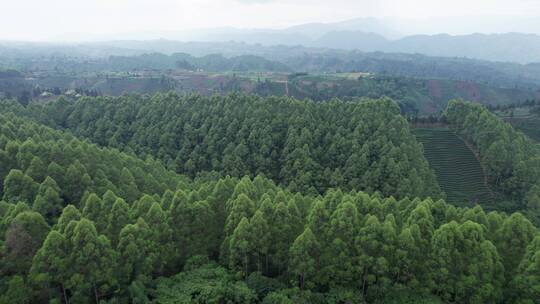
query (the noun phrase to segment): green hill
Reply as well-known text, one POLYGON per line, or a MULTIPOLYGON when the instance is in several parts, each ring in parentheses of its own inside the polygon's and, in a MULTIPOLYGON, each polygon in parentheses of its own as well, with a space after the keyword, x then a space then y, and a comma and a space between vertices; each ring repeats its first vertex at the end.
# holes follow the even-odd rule
POLYGON ((522 132, 530 138, 536 141, 540 141, 540 117, 530 117, 526 118, 505 118, 505 121, 509 123, 516 129, 522 132))
POLYGON ((530 138, 536 141, 540 141, 540 116, 538 112, 538 109, 527 105, 522 106, 510 107, 506 109, 495 111, 495 113, 501 118, 512 125, 516 129, 522 132, 530 138))
POLYGON ((472 152, 461 139, 456 136, 451 130, 444 128, 423 128, 413 130, 418 139, 424 146, 424 153, 430 165, 436 173, 437 179, 442 189, 447 194, 447 201, 462 206, 471 206, 477 203, 483 204, 493 202, 494 198, 490 191, 484 183, 484 174, 480 164, 472 152))
MULTIPOLYGON (((140 156, 153 155, 177 172, 193 177, 215 173, 237 177, 263 174, 277 183, 297 192, 322 193, 337 186, 369 192, 380 191, 384 196, 405 197, 440 197, 439 187, 416 139, 396 103, 387 98, 378 100, 365 99, 352 103, 336 100, 329 102, 300 101, 295 99, 234 94, 223 96, 204 97, 196 95, 183 97, 172 93, 149 96, 136 95, 113 98, 82 98, 72 103, 62 99, 42 105, 33 105, 25 109, 19 106, 19 110, 56 128, 66 128, 75 135, 87 138, 100 145, 122 149, 129 148, 140 156)), ((0 112, 10 109, 10 103, 0 103, 0 112)))

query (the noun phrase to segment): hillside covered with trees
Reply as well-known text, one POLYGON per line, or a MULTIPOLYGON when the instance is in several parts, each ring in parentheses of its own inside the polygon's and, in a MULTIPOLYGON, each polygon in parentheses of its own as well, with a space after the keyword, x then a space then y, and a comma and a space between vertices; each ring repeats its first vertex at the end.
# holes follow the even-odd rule
POLYGON ((151 94, 174 91, 181 95, 196 93, 206 96, 218 94, 225 95, 236 92, 266 96, 287 96, 299 99, 309 99, 322 102, 336 98, 349 101, 360 97, 377 98, 389 97, 398 102, 402 111, 408 115, 420 116, 433 115, 443 111, 450 100, 459 98, 497 107, 513 104, 540 100, 540 92, 534 88, 512 87, 507 88, 470 81, 435 78, 418 78, 375 73, 348 72, 350 73, 319 72, 311 73, 275 72, 273 68, 263 68, 256 70, 244 67, 250 64, 246 55, 237 61, 238 69, 230 66, 222 71, 218 68, 200 67, 187 61, 178 61, 178 65, 167 61, 162 65, 159 61, 155 63, 150 55, 138 57, 117 57, 119 68, 109 69, 104 66, 93 71, 82 68, 84 72, 71 72, 59 70, 18 72, 12 71, 0 72, 0 97, 17 99, 22 104, 46 102, 53 100, 64 94, 68 96, 120 96, 127 93, 151 94))
POLYGON ((180 97, 174 94, 158 94, 151 97, 138 95, 125 96, 117 98, 84 98, 72 103, 62 99, 51 103, 24 108, 14 103, 2 105, 5 111, 18 111, 54 127, 68 130, 77 136, 87 138, 100 145, 133 151, 142 157, 150 155, 161 160, 172 170, 193 177, 206 174, 223 176, 228 174, 235 177, 263 175, 293 191, 308 193, 321 193, 330 188, 339 187, 345 190, 380 191, 384 196, 407 197, 442 197, 435 177, 422 153, 422 148, 410 130, 396 103, 388 99, 345 102, 337 100, 321 103, 276 97, 264 98, 239 94, 209 97, 194 96, 180 97))
POLYGON ((319 101, 329 100, 336 97, 345 100, 361 97, 376 98, 389 97, 399 102, 402 109, 413 115, 434 115, 445 109, 449 100, 457 98, 474 101, 487 105, 496 106, 540 100, 540 65, 536 63, 522 64, 507 62, 494 62, 458 57, 434 57, 417 54, 366 52, 355 50, 343 50, 312 48, 282 45, 273 47, 232 42, 224 43, 181 43, 173 41, 160 41, 152 43, 139 43, 119 42, 108 47, 101 45, 92 45, 92 53, 78 45, 74 48, 35 44, 21 44, 5 50, 0 43, 0 98, 17 99, 22 103, 49 101, 63 94, 87 96, 119 96, 126 93, 151 94, 174 91, 180 94, 225 95, 235 92, 265 96, 287 96, 299 99, 308 98, 319 101))
POLYGON ((5 0, 0 18, 0 304, 540 304, 540 0, 505 1, 345 0, 159 0, 73 1, 5 0))
MULTIPOLYGON (((185 42, 166 40, 149 41, 112 41, 107 43, 68 45, 64 44, 14 43, 3 42, 0 46, 0 68, 24 71, 41 70, 70 72, 125 70, 140 68, 171 69, 180 68, 197 68, 215 71, 233 70, 240 71, 251 70, 309 72, 364 72, 421 78, 440 78, 472 81, 509 88, 516 87, 540 87, 540 64, 531 61, 526 64, 497 60, 493 61, 474 59, 470 56, 454 55, 444 52, 429 52, 433 56, 420 52, 401 52, 397 50, 351 49, 321 48, 298 45, 298 41, 293 45, 264 45, 230 41, 224 42, 185 42)), ((433 38, 439 44, 444 44, 443 50, 449 50, 448 44, 454 45, 443 36, 416 36, 407 41, 408 47, 416 48, 416 44, 437 48, 441 46, 430 45, 423 40, 433 38)), ((521 46, 520 52, 531 52, 531 48, 521 46)), ((501 43, 492 52, 508 47, 501 43)), ((531 37, 524 36, 525 41, 531 37)))
MULTIPOLYGON (((35 122, 28 118, 46 109, 24 109, 4 106, 12 112, 0 116, 0 173, 2 201, 0 205, 0 303, 404 303, 533 303, 537 300, 540 265, 540 232, 524 215, 482 211, 482 207, 458 208, 422 194, 397 199, 398 189, 387 195, 335 189, 319 194, 285 189, 261 175, 249 177, 189 178, 168 170, 148 154, 143 161, 125 147, 127 153, 114 149, 104 148, 35 122)), ((387 100, 358 103, 356 111, 393 117, 394 104, 387 100)), ((313 115, 318 112, 297 101, 287 101, 302 106, 313 115)), ((401 137, 408 137, 404 126, 401 137)), ((325 175, 324 171, 316 171, 317 176, 325 175)))
POLYGON ((539 173, 540 163, 540 146, 522 133, 513 129, 511 125, 505 122, 496 115, 479 105, 460 101, 453 101, 449 105, 443 117, 453 126, 453 128, 475 146, 485 166, 490 183, 508 195, 511 201, 522 208, 527 208, 536 220, 540 220, 540 177, 539 173))

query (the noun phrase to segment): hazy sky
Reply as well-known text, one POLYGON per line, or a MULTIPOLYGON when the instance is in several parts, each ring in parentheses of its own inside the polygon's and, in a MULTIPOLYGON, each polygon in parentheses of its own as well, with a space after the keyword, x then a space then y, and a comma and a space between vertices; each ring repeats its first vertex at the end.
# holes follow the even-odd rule
MULTIPOLYGON (((540 0, 377 0, 188 0, 0 0, 0 39, 21 40, 44 40, 68 37, 75 33, 94 35, 103 35, 115 33, 165 31, 177 31, 192 28, 232 27, 245 28, 279 28, 309 22, 330 22, 359 17, 395 17, 403 19, 439 20, 446 20, 437 25, 437 30, 460 33, 474 26, 469 20, 467 24, 459 24, 440 17, 460 17, 464 20, 477 19, 479 23, 486 22, 480 30, 496 32, 497 20, 504 20, 506 24, 510 15, 517 23, 526 19, 540 18, 540 0)), ((471 31, 480 31, 474 27, 471 31)))

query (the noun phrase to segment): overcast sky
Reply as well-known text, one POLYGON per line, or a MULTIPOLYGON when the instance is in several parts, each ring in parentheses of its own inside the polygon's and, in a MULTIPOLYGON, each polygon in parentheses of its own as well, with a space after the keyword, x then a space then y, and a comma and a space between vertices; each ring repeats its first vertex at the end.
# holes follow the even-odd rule
MULTIPOLYGON (((310 22, 331 22, 360 17, 395 17, 399 19, 419 19, 417 31, 436 32, 462 33, 466 30, 495 32, 509 28, 508 20, 512 20, 526 28, 525 20, 540 19, 540 0, 534 0, 348 0, 0 0, 0 39, 19 40, 46 40, 67 37, 74 34, 103 35, 115 33, 124 33, 162 31, 176 31, 194 28, 233 27, 242 28, 280 28, 310 22), (432 27, 426 20, 439 20, 432 27), (473 24, 473 19, 478 22, 473 24)), ((537 33, 540 29, 535 28, 530 31, 537 33)))

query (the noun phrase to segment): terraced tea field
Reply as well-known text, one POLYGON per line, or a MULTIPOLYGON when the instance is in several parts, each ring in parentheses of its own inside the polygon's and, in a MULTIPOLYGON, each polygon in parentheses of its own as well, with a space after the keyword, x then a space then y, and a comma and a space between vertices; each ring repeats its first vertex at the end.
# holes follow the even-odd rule
POLYGON ((526 135, 533 140, 540 142, 540 118, 536 116, 537 117, 523 118, 510 118, 504 119, 509 123, 516 129, 523 132, 526 135))
POLYGON ((442 128, 431 128, 427 129, 413 129, 418 140, 424 145, 424 153, 430 165, 435 172, 439 183, 441 187, 447 196, 447 201, 459 206, 473 206, 477 203, 482 204, 489 205, 493 203, 494 198, 484 182, 484 175, 480 164, 473 153, 460 138, 457 137, 451 130, 442 128))

